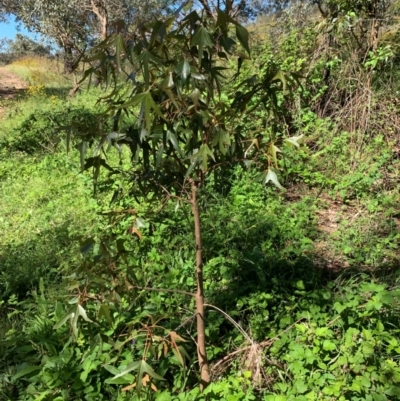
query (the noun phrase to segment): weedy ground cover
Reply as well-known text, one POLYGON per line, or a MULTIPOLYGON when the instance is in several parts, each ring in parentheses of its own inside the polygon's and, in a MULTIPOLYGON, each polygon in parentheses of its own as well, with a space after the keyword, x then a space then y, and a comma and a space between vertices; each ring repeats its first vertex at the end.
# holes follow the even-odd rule
MULTIPOLYGON (((287 192, 261 186, 254 175, 232 168, 221 188, 210 178, 198 196, 203 212, 204 269, 208 324, 206 332, 213 381, 204 393, 199 394, 194 341, 194 301, 190 294, 194 289, 192 216, 184 204, 170 200, 155 209, 148 199, 132 195, 128 154, 107 153, 107 164, 111 169, 96 176, 96 168, 81 174, 78 151, 67 141, 68 127, 83 131, 103 129, 106 133, 111 127, 99 125, 98 88, 80 92, 74 99, 65 96, 69 87, 53 68, 49 78, 43 76, 48 65, 26 60, 11 67, 31 84, 25 94, 11 102, 0 124, 0 219, 2 240, 0 252, 0 399, 9 400, 186 400, 304 400, 379 401, 400 399, 399 228, 400 224, 399 165, 395 124, 381 132, 389 107, 376 114, 370 131, 346 129, 344 120, 318 115, 314 106, 326 91, 317 84, 318 73, 329 65, 334 73, 339 64, 326 59, 311 71, 306 91, 294 94, 292 108, 275 117, 274 128, 280 135, 288 129, 304 134, 305 145, 294 151, 286 148, 280 178, 287 192), (97 180, 97 192, 94 197, 92 172, 97 180)), ((303 71, 315 34, 293 32, 275 56, 267 45, 259 50, 259 63, 275 63, 290 70, 303 71)), ((242 74, 253 74, 251 66, 243 66, 242 74)), ((267 114, 260 113, 260 127, 267 114)), ((376 105, 382 96, 376 89, 376 105)))
POLYGON ((52 88, 60 91, 71 86, 71 78, 62 74, 63 68, 62 63, 56 59, 51 59, 44 57, 27 56, 14 61, 8 68, 11 71, 15 73, 27 82, 29 86, 33 87, 38 86, 45 86, 48 88, 52 88))

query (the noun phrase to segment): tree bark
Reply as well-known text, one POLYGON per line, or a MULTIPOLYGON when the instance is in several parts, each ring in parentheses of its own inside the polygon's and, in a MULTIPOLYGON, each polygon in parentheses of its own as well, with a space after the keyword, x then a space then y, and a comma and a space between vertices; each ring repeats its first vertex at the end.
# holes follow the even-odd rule
POLYGON ((108 28, 108 15, 107 8, 103 1, 99 1, 91 0, 91 4, 93 13, 95 14, 99 21, 100 27, 100 32, 101 40, 105 40, 107 38, 108 28))
POLYGON ((73 72, 73 75, 74 87, 70 90, 69 95, 70 97, 74 97, 76 93, 77 93, 80 88, 80 85, 78 84, 78 80, 75 72, 73 72))
POLYGON ((200 215, 197 198, 197 187, 196 183, 193 179, 191 182, 191 189, 192 193, 191 200, 192 209, 194 220, 195 237, 196 247, 196 274, 197 288, 196 297, 197 329, 197 348, 200 371, 200 376, 201 380, 200 385, 200 390, 203 391, 210 383, 210 370, 206 352, 205 331, 204 297, 203 278, 202 240, 201 233, 200 215))
POLYGON ((74 72, 76 68, 75 62, 73 54, 73 47, 71 43, 70 43, 68 39, 63 41, 64 57, 64 73, 66 74, 70 74, 74 72))

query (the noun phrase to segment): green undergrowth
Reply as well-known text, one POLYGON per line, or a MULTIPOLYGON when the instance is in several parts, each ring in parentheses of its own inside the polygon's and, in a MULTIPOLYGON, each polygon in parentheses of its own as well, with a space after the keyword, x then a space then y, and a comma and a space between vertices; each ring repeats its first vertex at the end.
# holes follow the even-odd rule
POLYGON ((154 216, 147 204, 122 195, 115 210, 126 210, 127 203, 136 209, 140 224, 137 232, 128 229, 137 226, 134 216, 109 213, 103 224, 108 228, 94 231, 81 248, 86 260, 65 283, 72 283, 67 303, 55 300, 54 285, 43 280, 29 301, 9 299, 7 305, 14 328, 7 333, 4 352, 6 363, 3 376, 3 390, 10 398, 25 393, 25 399, 34 400, 41 396, 64 400, 76 397, 89 400, 102 399, 127 400, 288 400, 398 400, 400 388, 400 369, 398 365, 400 318, 399 302, 400 292, 398 272, 387 270, 368 274, 350 270, 339 275, 315 266, 312 260, 312 244, 318 235, 315 226, 315 202, 309 198, 289 203, 258 185, 249 177, 238 174, 234 180, 228 198, 217 196, 205 206, 203 218, 206 291, 208 308, 207 321, 208 350, 215 380, 202 395, 198 393, 196 376, 191 373, 195 366, 192 322, 194 301, 183 293, 194 290, 191 217, 185 207, 178 208, 171 202, 154 216), (87 294, 78 306, 76 297, 83 289, 87 294), (70 329, 75 333, 76 341, 65 341, 70 329), (72 312, 79 318, 66 325, 72 312), (133 288, 132 282, 148 289, 133 288), (229 363, 220 363, 227 355, 229 363), (214 307, 224 311, 227 315, 220 314, 214 307))
POLYGON ((35 87, 32 89, 28 89, 27 93, 18 99, 11 102, 9 107, 2 122, 2 128, 0 131, 0 140, 7 149, 14 150, 20 150, 26 152, 45 149, 46 141, 55 142, 54 137, 58 131, 65 136, 65 132, 60 132, 60 128, 67 126, 72 121, 76 121, 77 124, 86 122, 90 128, 96 124, 96 114, 95 110, 97 97, 99 96, 100 91, 93 89, 89 91, 83 90, 72 99, 64 94, 58 96, 50 93, 43 87, 35 87), (26 149, 22 145, 11 145, 20 141, 26 140, 26 149), (31 141, 34 141, 34 148, 30 149, 31 141), (43 142, 42 147, 39 141, 43 142))
MULTIPOLYGON (((196 384, 193 336, 194 302, 186 295, 174 291, 192 292, 194 287, 191 213, 185 206, 172 201, 156 212, 144 199, 136 200, 129 195, 129 180, 104 176, 98 186, 99 196, 92 208, 104 215, 80 241, 85 261, 65 270, 73 274, 60 286, 44 274, 29 298, 21 299, 11 296, 3 303, 9 322, 3 345, 2 391, 7 399, 55 399, 170 400, 174 401, 193 400, 397 400, 400 396, 399 339, 399 276, 395 268, 360 274, 355 265, 346 273, 337 274, 314 264, 314 244, 320 237, 317 215, 320 199, 310 196, 289 202, 273 189, 265 189, 250 176, 237 169, 227 183, 228 194, 216 190, 213 197, 202 198, 206 290, 208 307, 208 350, 215 378, 204 394, 199 394, 196 384), (110 197, 101 197, 111 185, 119 193, 110 209, 110 197), (71 329, 75 333, 76 341, 66 341, 71 329), (83 292, 84 302, 78 305, 76 296, 83 292), (154 291, 132 288, 132 282, 154 291), (79 318, 66 325, 72 312, 79 318), (59 296, 64 285, 71 287, 62 293, 68 301, 59 296), (214 306, 225 312, 227 317, 215 310, 214 306), (230 363, 220 363, 225 356, 230 363)), ((203 191, 213 191, 212 179, 203 191)), ((69 160, 72 172, 77 167, 69 160)), ((88 227, 88 222, 82 222, 81 227, 88 227)), ((90 177, 80 179, 87 184, 90 177)))
POLYGON ((10 159, 8 154, 3 153, 0 158, 1 202, 0 211, 2 243, 1 248, 1 265, 0 292, 2 299, 13 294, 23 297, 39 282, 39 278, 57 276, 72 261, 78 262, 76 255, 76 248, 72 239, 81 229, 84 233, 90 231, 93 220, 91 213, 90 198, 92 187, 87 178, 79 175, 79 171, 68 156, 29 156, 16 154, 10 159))
MULTIPOLYGON (((2 235, 1 312, 2 325, 0 394, 5 400, 138 399, 137 390, 147 400, 400 400, 398 277, 396 270, 396 253, 398 242, 395 188, 373 189, 367 185, 356 187, 347 198, 337 189, 340 177, 330 183, 329 168, 321 168, 335 158, 335 165, 345 170, 346 158, 334 147, 313 158, 305 147, 300 154, 290 154, 286 159, 288 193, 304 190, 304 183, 299 186, 299 177, 309 185, 309 195, 295 198, 271 188, 263 188, 252 176, 239 169, 233 171, 224 188, 215 188, 212 179, 203 190, 214 195, 201 198, 207 303, 225 312, 235 324, 212 307, 208 307, 208 350, 215 380, 203 395, 199 394, 196 383, 193 336, 193 300, 175 289, 192 293, 194 287, 191 213, 185 205, 170 201, 156 211, 150 202, 130 196, 130 174, 121 177, 103 172, 98 181, 97 198, 93 197, 92 176, 79 173, 79 156, 76 150, 66 152, 65 132, 57 128, 73 122, 76 127, 95 127, 98 120, 91 92, 78 96, 67 105, 45 96, 38 111, 32 98, 10 111, 1 140, 2 235), (321 216, 335 210, 335 226, 331 233, 321 229, 321 216), (333 256, 338 263, 348 264, 348 272, 340 274, 330 271, 333 256), (88 294, 78 310, 76 295, 88 294), (132 289, 133 281, 153 290, 132 289), (68 322, 71 311, 78 317, 69 327, 68 322), (68 340, 70 330, 76 331, 76 340, 68 340), (326 246, 322 254, 317 246, 321 241, 326 246)), ((107 162, 114 167, 119 165, 117 155, 110 153, 107 162)))
MULTIPOLYGON (((194 300, 190 295, 195 289, 192 216, 187 204, 170 199, 158 204, 134 193, 128 155, 109 152, 104 158, 107 168, 98 175, 95 168, 81 174, 77 142, 67 140, 69 129, 77 134, 96 129, 108 134, 112 125, 99 124, 102 108, 96 104, 100 89, 85 90, 70 99, 55 77, 53 86, 39 82, 43 77, 38 73, 25 94, 11 102, 0 127, 0 267, 0 400, 131 400, 142 399, 160 401, 229 400, 291 401, 296 400, 400 401, 400 319, 399 232, 400 222, 399 163, 394 132, 344 130, 337 118, 319 118, 303 99, 321 94, 300 93, 304 103, 289 115, 281 115, 283 121, 291 119, 290 128, 276 120, 274 128, 304 134, 303 145, 296 150, 286 149, 278 173, 286 192, 262 186, 253 174, 234 168, 220 188, 210 179, 199 194, 202 217, 205 287, 207 310, 207 343, 214 381, 202 395, 198 390, 194 319, 194 300), (97 182, 94 196, 93 176, 97 182)), ((307 57, 275 57, 268 46, 261 52, 264 62, 273 62, 288 70, 300 70, 307 57)), ((300 46, 292 36, 282 48, 300 46)), ((88 157, 97 157, 95 145, 88 150, 88 157)), ((385 119, 377 114, 375 127, 385 119)), ((303 45, 310 47, 311 35, 303 45)))

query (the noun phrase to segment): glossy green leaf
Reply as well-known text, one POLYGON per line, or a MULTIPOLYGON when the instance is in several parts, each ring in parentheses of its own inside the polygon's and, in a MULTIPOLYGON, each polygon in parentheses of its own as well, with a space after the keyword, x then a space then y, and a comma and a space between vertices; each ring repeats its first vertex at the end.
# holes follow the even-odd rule
POLYGON ((85 170, 84 169, 85 159, 86 152, 88 145, 89 144, 85 141, 81 141, 80 143, 75 146, 75 148, 79 151, 80 155, 80 159, 81 171, 85 170))
POLYGON ((195 105, 197 106, 201 97, 201 93, 199 89, 198 88, 194 88, 190 95, 190 97, 195 105))
POLYGON ((168 129, 166 136, 167 141, 169 141, 173 146, 177 153, 182 157, 183 157, 183 154, 181 148, 180 148, 178 140, 175 134, 169 130, 168 129))
POLYGON ((147 92, 143 92, 145 93, 141 93, 134 96, 127 102, 116 106, 116 109, 125 109, 138 106, 138 105, 142 103, 144 98, 145 98, 147 92))
POLYGON ((142 382, 142 376, 146 373, 153 378, 159 380, 164 380, 164 378, 160 376, 156 373, 154 371, 148 363, 143 360, 138 361, 134 361, 124 368, 110 380, 110 383, 114 383, 115 381, 133 371, 138 371, 136 378, 136 390, 139 396, 143 385, 142 382))
POLYGON ((250 140, 250 144, 248 148, 246 150, 244 154, 245 158, 249 157, 248 156, 248 152, 254 148, 255 146, 258 150, 259 148, 259 142, 257 138, 253 138, 255 139, 250 140))
POLYGON ((229 19, 227 13, 218 8, 217 11, 217 26, 220 27, 222 32, 227 33, 228 21, 229 19))
POLYGON ((113 320, 113 316, 110 312, 110 308, 109 305, 103 304, 101 304, 99 310, 98 317, 99 321, 103 316, 109 324, 110 326, 113 324, 114 318, 113 320))
POLYGON ((70 320, 72 331, 75 338, 79 337, 78 336, 78 321, 79 317, 78 310, 78 303, 75 307, 75 310, 70 320))
POLYGON ((278 80, 282 82, 283 91, 285 92, 286 90, 286 78, 283 72, 284 71, 278 71, 272 79, 271 82, 278 80))
POLYGON ((135 361, 126 366, 125 368, 120 371, 118 371, 118 373, 111 379, 114 380, 123 376, 131 372, 139 369, 142 361, 141 360, 139 361, 135 361))
POLYGON ((333 342, 329 340, 325 340, 323 343, 323 349, 326 351, 332 351, 336 349, 336 346, 334 342, 333 344, 333 342))
POLYGON ((87 255, 94 246, 96 242, 95 241, 93 238, 87 238, 84 242, 80 244, 80 250, 83 256, 86 257, 87 255))
POLYGON ((169 72, 165 78, 162 83, 162 89, 165 90, 170 89, 174 87, 174 82, 172 72, 169 72))
POLYGON ((268 149, 268 152, 271 157, 273 163, 275 167, 279 167, 278 166, 277 154, 281 152, 281 151, 275 144, 271 143, 268 149))
POLYGON ((153 369, 146 361, 142 360, 141 363, 141 367, 140 371, 142 371, 146 373, 153 378, 159 380, 165 380, 162 376, 158 375, 153 369))
POLYGON ((142 52, 138 59, 141 63, 143 68, 143 74, 145 82, 145 86, 146 92, 149 88, 150 84, 150 71, 152 67, 151 62, 155 65, 159 66, 163 65, 163 61, 150 52, 151 51, 147 49, 142 52))
MULTIPOLYGON (((115 379, 115 377, 106 379, 104 383, 111 384, 129 384, 133 382, 134 382, 135 378, 133 375, 129 374, 125 374, 125 375, 119 377, 115 379)), ((115 376, 119 374, 120 373, 118 369, 114 366, 110 365, 105 365, 104 368, 106 370, 115 376)))
POLYGON ((212 146, 216 147, 218 144, 220 152, 225 155, 227 152, 227 147, 231 145, 231 140, 229 134, 225 130, 221 129, 220 128, 214 136, 212 142, 212 146))
POLYGON ((172 91, 168 89, 165 89, 165 94, 166 92, 169 98, 173 104, 175 106, 176 110, 180 110, 181 108, 177 102, 175 97, 172 91))
POLYGON ((115 57, 118 70, 118 72, 121 72, 122 68, 121 67, 121 53, 126 54, 127 53, 127 49, 125 45, 124 39, 122 35, 123 34, 117 34, 115 40, 115 57))
POLYGON ((183 60, 183 61, 179 63, 175 70, 178 75, 180 75, 183 80, 186 81, 189 76, 191 72, 191 68, 190 65, 187 60, 183 60))
POLYGON ((201 164, 203 172, 204 171, 206 171, 208 167, 208 158, 212 158, 215 162, 215 158, 213 153, 210 149, 207 144, 202 144, 202 145, 197 153, 195 153, 192 157, 196 162, 201 164))
POLYGON ((160 109, 156 104, 153 99, 150 93, 151 92, 146 92, 142 104, 144 108, 145 119, 146 123, 146 128, 149 132, 150 131, 152 123, 153 117, 152 113, 154 112, 155 114, 164 119, 164 117, 160 109))
POLYGON ((84 308, 79 304, 77 306, 77 311, 76 313, 80 316, 87 322, 91 322, 93 321, 89 319, 84 308))
POLYGON ((236 43, 232 38, 228 37, 222 37, 220 41, 220 42, 227 54, 231 54, 234 46, 236 45, 236 43))
POLYGON ((198 46, 198 52, 199 64, 203 57, 203 51, 205 47, 212 47, 213 45, 212 37, 205 27, 201 25, 197 29, 193 36, 192 35, 191 44, 193 46, 198 46))

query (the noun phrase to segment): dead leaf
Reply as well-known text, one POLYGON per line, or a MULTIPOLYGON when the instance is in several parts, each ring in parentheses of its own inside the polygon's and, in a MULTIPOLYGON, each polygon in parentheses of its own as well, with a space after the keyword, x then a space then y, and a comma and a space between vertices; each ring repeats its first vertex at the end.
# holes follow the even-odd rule
POLYGON ((132 389, 136 386, 136 383, 134 383, 132 384, 127 386, 123 388, 122 387, 122 391, 128 391, 132 389))
POLYGON ((137 235, 139 239, 142 239, 142 235, 138 229, 139 228, 134 227, 130 227, 127 231, 129 234, 133 234, 137 235))

